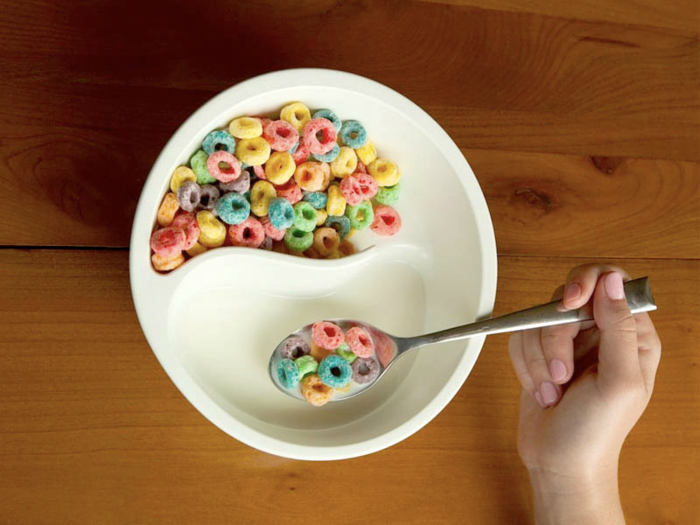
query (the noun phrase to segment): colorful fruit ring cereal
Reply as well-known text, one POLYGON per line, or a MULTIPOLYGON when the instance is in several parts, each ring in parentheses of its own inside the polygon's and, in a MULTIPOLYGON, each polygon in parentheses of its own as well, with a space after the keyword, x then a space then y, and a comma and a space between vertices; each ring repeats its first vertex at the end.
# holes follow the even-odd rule
POLYGON ((321 259, 322 257, 313 245, 303 252, 303 255, 308 258, 313 259, 321 259))
POLYGON ((216 181, 212 174, 208 172, 207 165, 208 155, 203 150, 199 150, 194 154, 190 160, 190 165, 197 178, 197 183, 202 184, 208 184, 216 181))
POLYGON ((336 350, 336 354, 340 356, 346 360, 350 365, 358 358, 356 354, 349 349, 348 345, 345 342, 339 346, 336 350))
POLYGON ((375 197, 376 201, 381 204, 393 206, 397 204, 400 196, 401 184, 397 183, 396 185, 390 186, 380 187, 375 197))
POLYGON ((324 118, 310 119, 304 128, 302 142, 307 145, 311 154, 322 155, 331 151, 336 144, 337 132, 332 122, 324 118))
POLYGON ((361 230, 371 226, 374 219, 374 212, 371 203, 368 201, 364 201, 356 206, 347 206, 345 214, 349 219, 352 227, 357 230, 361 230))
POLYGON ((220 221, 209 211, 204 210, 197 213, 196 217, 200 230, 200 234, 198 242, 207 248, 214 248, 223 245, 226 237, 227 230, 223 223, 220 221))
POLYGON ((367 141, 364 145, 356 149, 356 153, 361 162, 365 165, 369 164, 376 159, 377 155, 377 151, 375 146, 372 141, 367 141))
POLYGON ((272 184, 266 181, 257 181, 253 186, 251 190, 250 200, 250 204, 252 212, 259 217, 261 217, 268 214, 269 206, 270 202, 277 197, 277 192, 272 184))
POLYGON ((334 323, 327 321, 320 321, 313 324, 312 329, 312 339, 315 344, 326 350, 334 350, 340 346, 344 341, 344 334, 341 328, 334 323))
POLYGON ((266 180, 266 176, 264 168, 260 165, 261 166, 254 166, 252 167, 253 173, 257 179, 262 180, 266 180))
POLYGON ((348 385, 352 379, 353 375, 353 370, 350 365, 345 359, 338 355, 332 354, 325 358, 320 364, 318 370, 318 375, 322 382, 327 385, 334 388, 342 388, 348 385))
POLYGON ((301 142, 301 139, 296 147, 289 151, 294 161, 298 165, 306 161, 309 157, 310 153, 307 145, 301 142))
POLYGON ((353 120, 347 120, 343 122, 341 129, 338 134, 343 144, 351 148, 356 149, 362 147, 367 141, 367 132, 360 122, 353 120))
POLYGON ((357 165, 357 157, 355 151, 349 147, 341 147, 338 155, 336 159, 330 163, 330 166, 332 174, 337 177, 342 178, 355 172, 357 165))
POLYGON ((329 216, 340 216, 344 215, 346 207, 346 201, 338 185, 333 184, 328 187, 328 200, 326 208, 329 216))
POLYGON ((299 141, 299 134, 296 128, 288 122, 283 120, 270 121, 264 128, 264 138, 270 143, 271 149, 275 151, 290 152, 299 141))
POLYGON ((356 249, 354 244, 347 240, 342 240, 339 245, 338 248, 339 253, 343 256, 348 256, 352 255, 356 253, 356 249))
POLYGON ((279 185, 286 183, 294 174, 296 166, 290 154, 286 152, 273 152, 265 165, 265 172, 266 180, 274 184, 279 185))
POLYGON ((229 240, 233 246, 259 248, 262 244, 266 237, 264 229, 259 220, 254 217, 249 217, 240 224, 229 225, 228 232, 229 240))
POLYGON ((220 190, 215 186, 209 184, 201 186, 201 193, 199 203, 199 207, 206 210, 211 210, 215 208, 217 202, 220 195, 220 190))
POLYGON ((320 226, 324 225, 328 217, 328 212, 324 209, 318 209, 317 212, 317 227, 320 226))
POLYGON ((294 226, 302 231, 311 232, 316 228, 317 214, 315 209, 309 202, 301 201, 294 205, 294 226))
POLYGON ((282 358, 295 360, 300 357, 308 355, 310 351, 309 345, 307 343, 303 338, 297 336, 293 336, 286 339, 280 350, 280 354, 282 358))
POLYGON ((214 130, 206 136, 202 143, 203 150, 209 155, 212 155, 215 151, 224 150, 231 154, 235 153, 236 146, 236 142, 233 136, 229 133, 223 130, 214 130))
POLYGON ((325 162, 320 162, 319 164, 324 176, 322 184, 320 191, 326 191, 330 184, 332 175, 329 164, 325 162))
POLYGON ((382 158, 378 158, 368 165, 369 172, 375 179, 379 186, 393 186, 398 183, 401 176, 400 172, 395 163, 382 158))
POLYGON ((269 237, 265 237, 265 238, 259 247, 259 248, 264 250, 271 251, 273 243, 273 239, 268 236, 269 237))
POLYGON ((251 206, 243 195, 237 193, 231 192, 218 199, 215 209, 219 218, 224 222, 230 225, 235 225, 243 223, 250 216, 251 206))
POLYGON ((318 363, 312 356, 308 355, 304 355, 293 360, 297 366, 299 373, 302 378, 310 374, 316 373, 318 369, 318 363))
POLYGON ((322 192, 306 192, 303 197, 303 200, 310 203, 317 210, 325 208, 327 203, 327 195, 322 192))
POLYGON ((342 126, 342 122, 338 116, 334 112, 329 109, 324 108, 316 111, 312 116, 313 119, 317 119, 322 118, 329 120, 333 125, 336 131, 340 131, 342 126))
POLYGON ((194 214, 190 212, 179 215, 173 220, 172 226, 176 228, 181 228, 185 234, 186 238, 185 242, 182 248, 184 250, 190 250, 197 243, 200 233, 200 229, 194 214))
POLYGON ((180 207, 178 200, 174 193, 168 192, 164 198, 157 212, 157 221, 159 225, 163 227, 170 226, 174 218, 176 213, 180 207))
POLYGON ((162 257, 168 258, 174 256, 182 251, 186 241, 186 237, 185 233, 181 228, 173 227, 167 227, 155 231, 151 237, 150 243, 152 251, 162 257))
MULTIPOLYGON (((282 241, 286 232, 286 228, 282 229, 275 228, 271 222, 269 214, 259 219, 263 227, 268 238, 272 239, 274 241, 282 241)), ((293 209, 292 212, 293 215, 293 209)))
POLYGON ((301 388, 302 396, 312 405, 318 407, 322 406, 328 403, 333 396, 334 390, 322 382, 317 374, 310 374, 301 381, 301 388))
POLYGON ((221 182, 218 183, 218 186, 221 191, 225 193, 232 192, 240 193, 242 194, 250 190, 251 183, 251 179, 250 174, 247 170, 243 170, 238 178, 233 181, 227 183, 221 182))
POLYGON ((285 230, 293 225, 295 220, 295 212, 294 208, 288 200, 284 198, 279 197, 271 200, 268 209, 268 216, 270 225, 277 231, 282 231, 282 236, 278 238, 274 235, 268 234, 276 240, 281 240, 285 230))
POLYGON ((379 187, 375 179, 371 176, 367 174, 357 173, 352 176, 359 182, 360 192, 364 199, 367 200, 372 198, 378 193, 379 187))
POLYGON ((285 388, 293 388, 299 384, 301 377, 297 366, 295 362, 289 359, 281 359, 277 366, 278 379, 285 388))
POLYGON ((217 151, 209 156, 207 162, 207 170, 213 177, 222 182, 230 182, 238 178, 241 172, 241 167, 240 163, 236 157, 227 151, 217 151))
POLYGON ((333 228, 338 232, 340 240, 343 241, 345 240, 350 232, 351 228, 351 224, 349 218, 343 215, 339 216, 329 216, 324 225, 333 228))
POLYGON ((338 233, 334 228, 329 227, 317 228, 313 233, 314 235, 314 241, 313 246, 317 251, 321 257, 327 257, 337 250, 340 242, 340 239, 338 233))
POLYGON ((357 326, 346 330, 345 339, 349 347, 358 357, 365 358, 371 357, 374 351, 374 344, 369 334, 362 328, 357 326))
POLYGON ((340 187, 347 204, 352 206, 356 206, 364 200, 360 182, 353 174, 345 177, 340 183, 340 187))
POLYGON ((250 139, 260 137, 263 131, 262 124, 260 119, 249 117, 240 117, 231 121, 229 128, 229 133, 234 137, 240 139, 250 139))
POLYGON ((363 162, 359 161, 358 161, 356 169, 356 173, 363 173, 367 174, 369 173, 366 166, 363 162))
POLYGON ((242 139, 238 142, 236 150, 236 156, 240 161, 252 166, 259 166, 265 163, 270 158, 271 150, 269 143, 263 137, 254 137, 256 138, 242 139))
POLYGON ((351 364, 352 371, 352 380, 359 384, 365 384, 370 383, 378 377, 380 369, 378 364, 373 358, 359 358, 351 364))
POLYGON ((200 185, 195 182, 187 181, 178 188, 177 196, 177 200, 181 208, 186 211, 194 211, 199 204, 201 198, 202 192, 200 185))
POLYGON ((340 148, 336 142, 331 150, 327 153, 320 155, 315 155, 317 154, 312 155, 312 159, 319 161, 329 163, 333 161, 339 156, 340 148))
POLYGON ((196 243, 189 249, 185 251, 190 257, 194 257, 203 253, 207 251, 207 248, 198 242, 194 242, 196 243))
POLYGON ((295 204, 301 200, 303 196, 301 188, 299 188, 294 180, 290 179, 286 184, 276 187, 277 195, 278 197, 282 197, 287 199, 292 205, 295 204))
POLYGON ((285 245, 291 250, 297 252, 302 252, 308 249, 313 243, 313 233, 304 231, 293 226, 286 230, 284 238, 285 245))
POLYGON ((383 236, 393 236, 400 230, 402 223, 399 213, 392 207, 385 205, 380 205, 374 208, 374 219, 371 225, 371 230, 378 235, 383 236))
POLYGON ((180 166, 176 168, 171 177, 170 184, 170 188, 173 193, 177 193, 178 188, 185 182, 188 181, 196 182, 197 178, 196 174, 189 168, 185 166, 180 166))
POLYGON ((308 191, 317 191, 321 189, 324 181, 324 172, 319 162, 309 161, 296 166, 294 173, 294 180, 301 189, 308 191))
POLYGON ((311 118, 309 108, 300 102, 294 102, 283 107, 280 113, 280 117, 281 119, 290 123, 300 132, 304 129, 305 126, 311 118))
POLYGON ((185 260, 183 254, 180 252, 175 254, 168 257, 165 257, 156 253, 153 254, 151 258, 154 269, 158 271, 170 271, 180 266, 185 260))

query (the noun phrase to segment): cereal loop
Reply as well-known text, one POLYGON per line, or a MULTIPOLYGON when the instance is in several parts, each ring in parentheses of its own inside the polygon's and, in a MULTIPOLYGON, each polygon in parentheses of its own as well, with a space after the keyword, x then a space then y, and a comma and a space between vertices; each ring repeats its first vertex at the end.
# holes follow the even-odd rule
POLYGON ((210 211, 200 211, 195 215, 200 229, 200 234, 198 242, 207 248, 214 248, 223 245, 226 237, 227 230, 223 223, 216 218, 210 211))
POLYGON ((288 122, 283 120, 272 121, 264 127, 264 137, 270 144, 272 150, 279 151, 288 152, 293 149, 299 140, 299 134, 296 128, 288 122))
POLYGON ((286 121, 293 125, 298 132, 301 132, 311 118, 309 109, 303 104, 299 102, 294 102, 282 108, 280 115, 281 120, 286 121))
POLYGON ((274 241, 282 241, 286 232, 286 229, 278 229, 273 226, 270 221, 269 216, 270 215, 259 218, 267 237, 274 241))
POLYGON ((374 345, 370 336, 367 331, 360 327, 354 327, 347 330, 346 335, 346 341, 349 347, 358 357, 365 358, 371 357, 374 351, 374 345))
POLYGON ((219 150, 224 150, 232 154, 235 152, 236 142, 234 138, 228 132, 221 130, 216 130, 209 133, 202 142, 202 147, 205 152, 210 155, 219 150))
POLYGON ((326 209, 330 216, 342 216, 345 212, 346 206, 346 202, 341 190, 338 185, 331 185, 328 189, 328 200, 326 209))
POLYGON ((341 241, 345 240, 348 236, 351 230, 351 224, 349 219, 346 216, 343 215, 339 216, 329 216, 324 224, 327 226, 335 229, 338 233, 341 241))
POLYGON ((377 151, 375 146, 372 141, 367 141, 364 145, 356 149, 356 153, 361 162, 365 165, 369 164, 376 159, 377 155, 377 151))
POLYGON ((238 143, 236 150, 236 156, 240 161, 252 166, 259 166, 265 163, 270 158, 271 150, 269 143, 263 137, 255 137, 257 138, 241 139, 238 143))
POLYGON ((155 231, 151 237, 150 244, 152 251, 161 256, 166 258, 174 256, 182 251, 186 241, 186 236, 184 232, 181 228, 171 227, 167 227, 155 231))
POLYGON ((342 329, 337 325, 331 322, 325 321, 318 321, 312 327, 312 338, 314 343, 326 350, 334 350, 340 346, 344 341, 344 335, 342 329))
POLYGON ((326 221, 328 217, 328 212, 324 209, 320 209, 318 210, 317 211, 317 226, 319 226, 323 225, 326 221))
POLYGON ((203 253, 207 251, 207 248, 198 242, 196 242, 190 249, 186 250, 186 252, 190 257, 194 257, 203 253))
POLYGON ((378 193, 379 187, 375 179, 371 176, 367 174, 357 173, 352 176, 356 179, 359 184, 360 194, 362 195, 363 199, 368 200, 372 198, 378 193))
POLYGON ((250 216, 251 206, 243 195, 232 192, 226 194, 218 200, 215 208, 218 216, 224 223, 231 225, 242 224, 250 216))
POLYGON ((359 204, 364 200, 359 180, 353 175, 344 177, 340 184, 341 191, 348 205, 355 206, 359 204))
POLYGON ((180 166, 176 168, 171 177, 170 184, 170 188, 173 193, 177 193, 178 188, 185 182, 189 181, 196 182, 197 178, 195 173, 189 168, 185 166, 180 166))
POLYGON ((180 266, 185 260, 184 255, 180 252, 174 255, 167 257, 154 253, 151 258, 154 269, 158 271, 170 271, 180 266))
POLYGON ((307 145, 300 142, 297 147, 290 152, 294 161, 298 165, 306 161, 309 157, 310 153, 307 145))
POLYGON ((224 183, 233 181, 239 177, 241 173, 241 165, 237 158, 227 151, 217 151, 209 156, 207 162, 207 170, 216 179, 224 183))
POLYGON ((190 159, 190 165, 196 176, 196 182, 200 184, 208 184, 216 181, 216 179, 208 172, 207 165, 208 156, 206 152, 202 150, 198 150, 190 159))
POLYGON ((318 375, 322 382, 327 385, 334 388, 342 388, 348 385, 352 379, 353 371, 350 365, 345 359, 338 355, 332 354, 325 358, 320 364, 318 370, 318 375))
POLYGON ((306 401, 312 405, 318 407, 325 405, 331 400, 334 392, 333 388, 326 385, 322 382, 317 374, 310 374, 301 381, 301 392, 306 401))
POLYGON ((177 200, 181 208, 186 211, 194 211, 199 205, 202 194, 202 189, 196 182, 190 181, 186 181, 178 188, 177 195, 177 200))
POLYGON ((342 126, 342 122, 338 116, 332 111, 328 109, 319 109, 313 114, 312 118, 315 119, 323 118, 329 120, 333 125, 336 131, 340 131, 342 126))
POLYGON ((277 370, 279 382, 286 388, 290 389, 298 385, 301 378, 298 368, 294 361, 287 359, 281 359, 277 366, 277 370))
POLYGON ((304 129, 302 142, 307 145, 310 153, 316 155, 323 155, 330 152, 336 144, 337 132, 330 120, 323 118, 309 120, 304 129))
POLYGON ((286 152, 275 152, 270 155, 270 157, 265 165, 265 175, 267 180, 276 185, 280 185, 285 183, 294 175, 296 166, 290 154, 286 152))
POLYGON ((282 197, 288 200, 291 204, 295 204, 301 200, 303 196, 302 191, 297 185, 293 179, 290 179, 286 184, 276 187, 277 196, 282 197))
POLYGON ((229 226, 228 231, 228 235, 232 245, 235 246, 257 248, 261 246, 266 237, 265 231, 259 220, 253 217, 248 217, 246 220, 239 224, 229 226))
POLYGON ((269 206, 271 200, 277 197, 277 192, 272 184, 266 181, 258 181, 253 186, 251 190, 251 210, 256 216, 261 217, 268 214, 269 206))
POLYGON ((309 354, 310 350, 309 346, 303 338, 296 336, 292 336, 285 340, 285 341, 280 349, 280 354, 282 358, 295 360, 301 357, 309 354))
POLYGON ((353 373, 352 380, 359 384, 365 384, 373 381, 379 376, 379 365, 373 358, 359 358, 351 365, 353 373))
POLYGON ((368 201, 364 201, 356 206, 347 206, 345 214, 349 219, 352 227, 357 230, 361 230, 370 226, 374 220, 374 212, 371 203, 368 201))
POLYGON ((294 226, 299 229, 306 232, 312 232, 316 228, 317 216, 316 210, 308 202, 302 201, 294 205, 294 226))
POLYGON ((310 374, 316 373, 318 369, 318 363, 312 356, 308 355, 303 355, 293 360, 296 365, 302 378, 310 374))
POLYGON ((341 147, 337 158, 332 162, 330 164, 331 173, 335 176, 341 178, 354 173, 357 166, 357 157, 354 150, 349 147, 341 147))
POLYGON ((380 205, 374 208, 374 219, 371 225, 371 230, 378 235, 383 236, 393 236, 401 229, 402 223, 399 213, 392 207, 385 205, 380 205))
POLYGON ((165 195, 165 196, 157 212, 157 222, 161 227, 170 226, 180 206, 179 205, 177 198, 174 193, 170 192, 165 195))
POLYGON ((250 139, 260 137, 263 131, 261 122, 259 119, 248 117, 240 117, 231 121, 229 128, 229 133, 234 137, 240 139, 250 139))
POLYGON ((324 228, 319 228, 314 231, 314 241, 313 246, 322 257, 327 257, 337 250, 340 243, 340 239, 338 233, 334 228, 328 227, 322 227, 324 228))
POLYGON ((350 240, 344 240, 339 243, 338 249, 339 253, 343 256, 348 256, 352 255, 356 253, 356 249, 354 245, 350 240))
POLYGON ((198 240, 200 233, 200 229, 195 217, 194 213, 185 213, 177 216, 174 220, 172 224, 173 227, 180 228, 184 231, 186 238, 182 249, 187 251, 194 247, 198 240))
POLYGON ((276 197, 270 201, 268 209, 268 216, 270 225, 276 232, 282 232, 273 236, 274 230, 267 234, 277 240, 281 240, 284 234, 284 230, 290 227, 294 224, 295 216, 295 211, 292 205, 286 198, 276 197))
POLYGON ((399 200, 401 188, 401 183, 396 184, 391 186, 380 187, 376 195, 375 194, 375 199, 378 203, 393 206, 397 204, 399 200))
POLYGON ((367 134, 365 128, 357 120, 348 120, 343 122, 340 132, 338 134, 343 144, 351 148, 356 149, 364 146, 367 140, 367 134))
POLYGON ((319 162, 305 162, 297 166, 294 175, 294 179, 298 186, 303 189, 311 192, 320 190, 322 188, 324 180, 324 172, 319 162))
POLYGON ((399 170, 395 163, 382 158, 378 158, 368 165, 369 172, 376 180, 379 186, 383 187, 388 186, 392 186, 398 183, 401 175, 399 170))
POLYGON ((308 249, 313 243, 313 233, 304 231, 294 226, 287 229, 284 238, 285 245, 291 250, 295 252, 302 252, 308 249))

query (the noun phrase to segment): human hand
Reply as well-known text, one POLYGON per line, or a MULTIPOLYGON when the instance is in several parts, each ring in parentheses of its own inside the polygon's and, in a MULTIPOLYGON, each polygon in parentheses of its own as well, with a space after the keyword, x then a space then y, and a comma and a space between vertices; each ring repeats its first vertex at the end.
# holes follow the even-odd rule
MULTIPOLYGON (((594 322, 563 325, 515 333, 510 340, 509 349, 512 362, 522 386, 518 440, 518 450, 529 471, 535 492, 536 510, 544 505, 554 512, 563 495, 577 495, 580 510, 582 495, 608 501, 608 513, 615 504, 619 510, 617 494, 617 466, 620 450, 626 437, 645 409, 650 398, 660 357, 661 346, 653 324, 647 313, 632 316, 624 298, 623 279, 630 279, 624 271, 616 267, 601 265, 584 265, 571 270, 563 290, 563 307, 569 309, 580 308, 593 297, 594 322), (615 496, 606 498, 600 491, 615 496)), ((611 514, 606 514, 609 523, 616 522, 611 514)), ((620 510, 615 519, 623 519, 620 510)))

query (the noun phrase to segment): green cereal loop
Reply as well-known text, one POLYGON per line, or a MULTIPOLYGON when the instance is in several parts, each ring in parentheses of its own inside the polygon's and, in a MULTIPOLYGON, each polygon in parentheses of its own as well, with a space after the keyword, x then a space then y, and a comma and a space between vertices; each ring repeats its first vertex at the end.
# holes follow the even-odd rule
POLYGON ((342 357, 350 364, 351 364, 357 359, 357 355, 349 349, 349 347, 345 341, 336 349, 336 354, 342 357))
POLYGON ((304 201, 300 201, 294 205, 294 226, 299 229, 305 232, 311 232, 317 227, 317 213, 315 208, 308 202, 304 201))
POLYGON ((351 226, 357 230, 361 230, 370 226, 374 220, 374 215, 373 208, 370 202, 365 200, 356 206, 347 205, 345 213, 349 220, 350 220, 351 226))
POLYGON ((386 205, 393 206, 397 204, 399 200, 400 192, 400 183, 398 183, 393 186, 384 187, 380 187, 378 193, 375 195, 375 199, 378 203, 386 205))
POLYGON ((313 233, 301 230, 295 226, 287 229, 284 238, 284 242, 289 249, 295 251, 306 251, 313 243, 313 233))
POLYGON ((318 362, 310 355, 305 355, 298 358, 294 361, 297 366, 301 378, 302 378, 309 374, 315 373, 318 369, 318 362))
POLYGON ((190 165, 196 175, 198 184, 209 184, 217 181, 209 172, 206 165, 208 157, 204 150, 199 150, 190 158, 190 165))

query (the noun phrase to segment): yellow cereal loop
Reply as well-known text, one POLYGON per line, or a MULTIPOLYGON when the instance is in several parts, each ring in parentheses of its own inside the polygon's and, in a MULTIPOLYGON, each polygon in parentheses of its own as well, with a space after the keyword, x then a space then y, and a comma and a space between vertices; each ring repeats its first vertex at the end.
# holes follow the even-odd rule
POLYGON ((181 252, 167 257, 160 255, 154 253, 151 258, 154 268, 158 271, 170 271, 178 267, 183 263, 185 259, 181 252))
POLYGON ((165 196, 158 210, 157 217, 157 221, 160 226, 165 227, 169 226, 173 222, 175 215, 179 208, 179 204, 176 195, 170 191, 165 196))
POLYGON ((251 190, 251 209, 252 213, 259 217, 264 216, 268 214, 269 206, 271 200, 277 197, 277 192, 273 185, 269 182, 260 180, 254 184, 251 190))
POLYGON ((236 153, 238 160, 251 166, 259 166, 265 163, 269 159, 271 152, 270 144, 263 137, 254 137, 256 138, 241 139, 237 142, 236 153))
POLYGON ((368 165, 377 158, 377 151, 375 146, 372 141, 368 141, 361 147, 356 149, 355 151, 361 162, 362 162, 366 165, 368 165))
POLYGON ((170 184, 170 188, 172 192, 177 193, 177 191, 181 185, 188 181, 196 182, 197 178, 193 170, 185 166, 180 166, 176 168, 171 177, 170 184))
POLYGON ((325 162, 320 162, 320 166, 323 173, 323 181, 321 187, 319 191, 326 191, 330 183, 331 179, 331 172, 329 164, 325 162))
POLYGON ((383 187, 388 186, 393 186, 398 183, 401 176, 400 172, 396 164, 385 159, 377 158, 367 166, 370 174, 376 180, 378 185, 383 187))
POLYGON ((288 122, 294 126, 300 133, 311 118, 310 111, 305 105, 299 102, 294 102, 282 108, 280 115, 280 119, 288 122))
POLYGON ((207 248, 198 242, 194 242, 196 243, 190 248, 186 250, 186 252, 190 257, 194 257, 198 255, 207 251, 207 248))
POLYGON ((344 215, 346 206, 346 201, 338 185, 332 184, 328 190, 328 200, 326 209, 329 216, 340 216, 344 215))
POLYGON ((342 178, 353 173, 357 167, 357 156, 354 150, 348 147, 341 147, 338 155, 336 159, 330 163, 331 172, 334 176, 342 178))
POLYGON ((318 209, 317 211, 316 209, 317 215, 317 226, 320 226, 324 224, 328 216, 327 210, 323 209, 318 209))
POLYGON ((261 136, 263 131, 261 122, 257 119, 248 117, 241 117, 233 120, 229 126, 229 133, 236 138, 241 139, 249 139, 261 136))
POLYGON ((275 152, 270 155, 269 159, 265 165, 265 175, 268 180, 274 184, 279 185, 285 184, 293 175, 296 169, 296 165, 291 155, 287 152, 275 152))
POLYGON ((207 248, 214 248, 223 245, 225 240, 227 231, 225 225, 221 222, 209 211, 199 211, 196 216, 197 222, 200 228, 200 235, 198 241, 200 244, 207 248))

